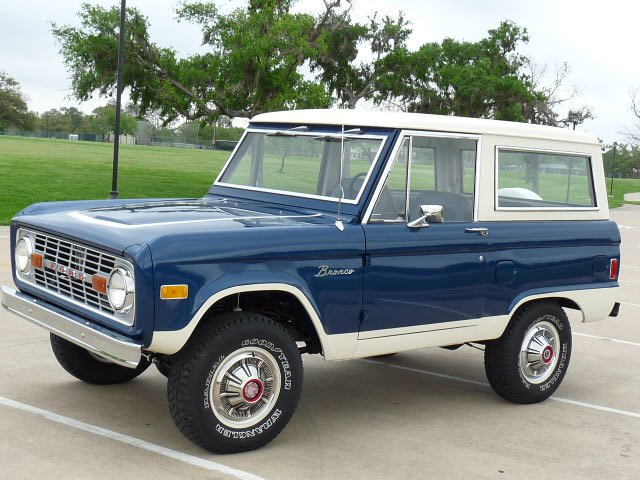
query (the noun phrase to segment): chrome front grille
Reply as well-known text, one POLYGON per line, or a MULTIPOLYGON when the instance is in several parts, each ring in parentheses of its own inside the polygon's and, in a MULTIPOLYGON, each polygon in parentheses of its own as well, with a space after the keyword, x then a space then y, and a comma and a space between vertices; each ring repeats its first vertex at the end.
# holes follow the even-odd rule
POLYGON ((93 288, 92 283, 94 276, 109 277, 116 264, 116 257, 98 250, 42 233, 35 232, 34 251, 43 255, 43 267, 34 270, 34 278, 36 284, 59 295, 84 304, 110 315, 114 315, 115 313, 109 302, 106 294, 98 292, 93 288))

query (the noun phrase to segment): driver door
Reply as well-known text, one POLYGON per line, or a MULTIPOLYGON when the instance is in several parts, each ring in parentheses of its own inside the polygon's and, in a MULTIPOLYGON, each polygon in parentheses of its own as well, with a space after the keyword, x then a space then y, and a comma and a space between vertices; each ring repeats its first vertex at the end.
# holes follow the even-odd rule
POLYGON ((360 339, 417 333, 459 327, 483 316, 485 312, 485 297, 492 278, 486 259, 488 228, 474 222, 475 178, 478 136, 431 134, 423 132, 407 132, 400 141, 383 185, 365 223, 366 249, 363 318, 359 334, 360 339), (422 220, 421 206, 442 207, 442 213, 422 220))

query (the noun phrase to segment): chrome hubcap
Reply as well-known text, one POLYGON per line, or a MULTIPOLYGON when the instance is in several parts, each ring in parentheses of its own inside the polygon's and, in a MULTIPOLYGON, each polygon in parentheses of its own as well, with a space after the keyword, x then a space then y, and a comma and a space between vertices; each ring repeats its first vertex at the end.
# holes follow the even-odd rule
POLYGON ((235 428, 240 428, 254 425, 266 417, 277 400, 280 391, 281 383, 280 370, 274 357, 265 350, 250 347, 237 350, 227 357, 214 373, 214 378, 209 390, 209 394, 214 414, 223 424, 235 428))
POLYGON ((558 360, 559 334, 555 325, 547 321, 543 321, 536 324, 526 332, 521 348, 519 359, 519 366, 524 377, 529 383, 538 384, 544 382, 551 376, 557 366, 558 360))

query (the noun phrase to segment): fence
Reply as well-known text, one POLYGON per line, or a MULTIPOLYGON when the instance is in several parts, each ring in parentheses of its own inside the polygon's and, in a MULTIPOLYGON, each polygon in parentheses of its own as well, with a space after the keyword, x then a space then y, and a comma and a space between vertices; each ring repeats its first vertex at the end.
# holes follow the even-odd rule
MULTIPOLYGON (((130 144, 177 148, 231 150, 236 146, 238 140, 215 140, 204 138, 192 138, 189 136, 168 132, 163 135, 151 134, 147 131, 138 128, 137 135, 120 135, 120 144, 130 144)), ((112 133, 102 134, 90 132, 73 132, 46 130, 26 131, 11 127, 4 130, 0 129, 0 136, 4 135, 37 138, 46 138, 59 140, 99 142, 113 143, 115 135, 112 133)))

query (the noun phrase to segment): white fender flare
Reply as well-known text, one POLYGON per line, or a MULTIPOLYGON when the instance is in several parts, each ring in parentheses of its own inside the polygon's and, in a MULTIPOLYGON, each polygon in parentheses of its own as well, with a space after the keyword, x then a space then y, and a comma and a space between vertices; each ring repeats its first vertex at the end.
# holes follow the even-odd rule
POLYGON ((344 334, 327 335, 325 331, 317 312, 305 294, 297 287, 282 283, 262 283, 258 284, 241 285, 227 288, 216 293, 207 299, 184 328, 174 331, 154 331, 150 346, 145 351, 170 355, 179 351, 186 343, 199 323, 207 312, 215 303, 228 296, 241 293, 265 291, 279 291, 290 293, 300 301, 312 322, 320 341, 324 357, 328 360, 347 358, 352 358, 357 339, 357 332, 344 334))

